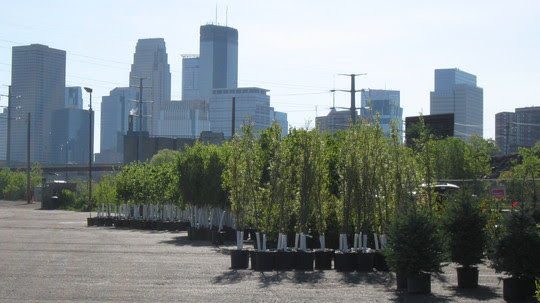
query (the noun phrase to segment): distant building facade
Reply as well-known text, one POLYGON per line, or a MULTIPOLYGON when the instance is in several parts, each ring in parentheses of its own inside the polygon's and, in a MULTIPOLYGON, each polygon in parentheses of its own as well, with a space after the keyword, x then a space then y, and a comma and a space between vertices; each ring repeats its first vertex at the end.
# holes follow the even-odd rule
POLYGON ((199 100, 203 100, 200 93, 199 80, 199 65, 200 60, 199 56, 195 55, 183 55, 182 62, 182 100, 184 101, 199 100))
POLYGON ((239 133, 245 124, 253 123, 255 132, 266 129, 271 126, 274 119, 274 110, 270 105, 270 96, 267 95, 268 90, 255 87, 247 88, 225 89, 215 89, 209 103, 209 108, 210 128, 212 132, 220 132, 224 133, 225 138, 231 138, 232 134, 232 99, 235 98, 235 133, 239 133))
POLYGON ((238 31, 230 27, 214 25, 205 25, 200 27, 200 38, 199 81, 200 94, 203 100, 208 100, 212 95, 214 89, 238 88, 238 31))
POLYGON ((83 107, 82 88, 80 87, 66 87, 65 90, 65 107, 68 108, 75 108, 82 109, 83 107))
POLYGON ((338 111, 333 107, 328 114, 329 115, 316 117, 316 127, 322 132, 326 132, 333 133, 338 130, 344 130, 348 129, 351 123, 351 111, 347 110, 338 111))
MULTIPOLYGON (((138 104, 129 100, 139 100, 138 89, 131 87, 119 87, 112 90, 108 96, 103 96, 101 106, 101 126, 100 149, 100 154, 96 156, 96 162, 103 163, 123 163, 124 144, 123 141, 128 129, 128 117, 130 113, 134 114, 138 114, 138 104)), ((138 117, 135 118, 135 129, 138 129, 139 121, 138 117)))
POLYGON ((394 122, 401 138, 403 129, 403 117, 402 119, 403 109, 400 105, 400 91, 392 90, 368 89, 361 91, 361 102, 363 109, 361 109, 361 116, 372 121, 378 116, 380 125, 386 135, 389 136, 392 125, 394 122))
POLYGON ((286 136, 288 133, 288 127, 289 129, 287 113, 283 112, 274 111, 274 118, 272 122, 279 124, 282 130, 282 135, 281 133, 282 138, 286 136))
POLYGON ((12 50, 12 68, 11 72, 12 90, 11 94, 18 97, 12 107, 11 114, 12 119, 10 130, 11 134, 10 155, 12 162, 25 162, 27 153, 27 112, 31 115, 30 139, 31 143, 30 162, 49 163, 55 150, 51 147, 51 138, 52 112, 65 107, 65 87, 66 51, 54 49, 44 45, 34 44, 24 46, 15 46, 12 50))
POLYGON ((413 145, 414 139, 419 139, 419 132, 421 125, 421 118, 424 122, 424 126, 428 129, 429 133, 440 139, 453 136, 454 134, 454 127, 455 125, 454 114, 438 114, 436 115, 414 116, 410 117, 406 117, 406 123, 405 121, 406 131, 406 144, 410 146, 413 145))
POLYGON ((454 137, 458 137, 467 140, 470 136, 475 135, 483 136, 483 89, 477 86, 477 80, 475 75, 454 68, 452 69, 435 69, 435 87, 434 91, 430 93, 430 115, 453 113, 455 118, 454 137))
POLYGON ((174 101, 163 103, 159 109, 160 110, 154 110, 154 119, 157 121, 155 133, 157 137, 178 138, 199 138, 201 132, 210 130, 210 125, 208 115, 208 102, 200 100, 192 100, 188 101, 174 101))
POLYGON ((89 111, 77 108, 65 108, 53 111, 52 122, 52 132, 51 145, 52 153, 50 162, 53 164, 83 164, 88 163, 89 149, 89 111))
POLYGON ((516 107, 515 112, 505 112, 497 113, 495 117, 495 138, 502 154, 508 154, 517 153, 519 147, 523 147, 528 148, 533 147, 536 143, 540 142, 540 106, 533 107, 517 108, 516 107))

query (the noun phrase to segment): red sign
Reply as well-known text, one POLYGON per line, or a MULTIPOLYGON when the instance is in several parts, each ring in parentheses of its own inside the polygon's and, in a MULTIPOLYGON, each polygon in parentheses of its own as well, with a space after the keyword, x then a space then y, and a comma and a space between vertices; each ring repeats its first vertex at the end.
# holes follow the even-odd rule
POLYGON ((503 187, 496 187, 491 189, 491 196, 496 199, 501 199, 505 197, 506 195, 505 188, 503 187))

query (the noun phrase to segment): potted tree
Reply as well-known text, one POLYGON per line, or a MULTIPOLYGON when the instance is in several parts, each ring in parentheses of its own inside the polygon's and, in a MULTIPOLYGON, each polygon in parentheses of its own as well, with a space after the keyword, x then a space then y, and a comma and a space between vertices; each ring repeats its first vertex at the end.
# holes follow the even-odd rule
POLYGON ((446 247, 452 262, 457 263, 462 266, 457 268, 457 273, 458 287, 463 288, 478 288, 478 269, 475 265, 482 263, 486 246, 487 239, 485 229, 487 223, 487 219, 478 206, 477 199, 463 190, 460 195, 449 200, 449 204, 443 216, 443 230, 447 236, 446 247))
POLYGON ((512 277, 503 279, 503 296, 505 300, 525 299, 533 296, 534 292, 534 278, 540 276, 540 236, 538 228, 533 216, 533 208, 523 203, 521 203, 512 209, 508 217, 504 218, 503 223, 503 228, 500 236, 495 239, 490 253, 491 265, 498 272, 504 272, 512 277))
MULTIPOLYGON (((407 289, 409 293, 431 293, 431 277, 430 273, 440 271, 442 258, 442 240, 433 216, 422 209, 413 206, 399 213, 395 218, 390 228, 388 236, 388 246, 385 251, 388 263, 391 269, 403 276, 407 277, 407 289)), ((398 289, 400 283, 398 277, 398 289)))
POLYGON ((360 145, 360 134, 358 125, 353 125, 346 131, 345 138, 341 145, 341 160, 339 164, 341 196, 340 198, 341 206, 341 213, 339 218, 340 222, 339 249, 334 255, 334 266, 337 271, 353 271, 355 267, 356 254, 349 249, 348 238, 350 231, 354 205, 359 193, 359 168, 358 149, 360 145))
POLYGON ((230 144, 230 154, 228 159, 224 176, 225 187, 229 189, 230 198, 232 211, 235 216, 235 221, 237 248, 231 251, 231 267, 235 269, 244 269, 248 267, 249 263, 249 250, 243 248, 243 235, 247 214, 254 205, 257 197, 256 193, 259 185, 258 170, 258 166, 254 163, 256 158, 255 151, 255 146, 256 142, 253 135, 252 125, 248 124, 242 128, 242 138, 235 136, 230 144))

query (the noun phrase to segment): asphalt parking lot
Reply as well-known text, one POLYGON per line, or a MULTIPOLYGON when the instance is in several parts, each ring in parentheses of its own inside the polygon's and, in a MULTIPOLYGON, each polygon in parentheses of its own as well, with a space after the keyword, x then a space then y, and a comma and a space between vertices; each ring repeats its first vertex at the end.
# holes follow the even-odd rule
POLYGON ((294 272, 256 272, 249 270, 230 270, 229 246, 213 246, 205 242, 188 241, 186 232, 169 232, 116 229, 112 227, 86 227, 87 213, 39 210, 39 203, 28 205, 24 202, 0 201, 0 302, 220 302, 479 302, 503 302, 501 276, 485 266, 480 266, 479 289, 461 290, 456 287, 455 268, 447 266, 442 274, 432 277, 432 295, 409 295, 395 289, 395 279, 392 273, 375 272, 369 273, 342 273, 334 271, 294 272))

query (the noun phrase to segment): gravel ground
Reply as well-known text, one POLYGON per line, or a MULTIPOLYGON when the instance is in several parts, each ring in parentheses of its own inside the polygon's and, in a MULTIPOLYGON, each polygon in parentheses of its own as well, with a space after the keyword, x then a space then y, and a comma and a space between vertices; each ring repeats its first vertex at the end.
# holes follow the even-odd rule
POLYGON ((228 249, 233 246, 213 246, 208 243, 188 241, 186 232, 165 232, 119 229, 108 227, 86 227, 87 213, 39 210, 40 203, 28 205, 24 202, 0 201, 0 302, 239 302, 410 302, 502 302, 502 283, 498 283, 501 276, 485 266, 480 266, 479 289, 471 290, 457 290, 454 266, 447 266, 442 274, 432 277, 432 295, 409 295, 395 289, 395 276, 390 273, 341 273, 334 271, 294 272, 254 272, 250 270, 231 270, 228 249))

